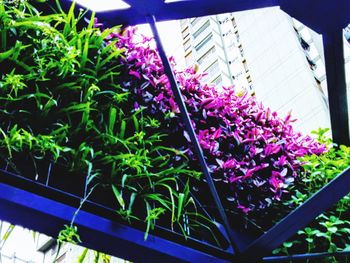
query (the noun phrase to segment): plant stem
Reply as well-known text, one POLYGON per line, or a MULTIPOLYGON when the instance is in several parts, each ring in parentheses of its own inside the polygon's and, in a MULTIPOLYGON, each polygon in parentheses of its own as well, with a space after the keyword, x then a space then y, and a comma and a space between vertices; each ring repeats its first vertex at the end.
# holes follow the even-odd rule
POLYGON ((73 227, 74 222, 78 213, 81 209, 83 205, 92 193, 94 190, 99 184, 97 184, 93 186, 88 193, 82 200, 81 198, 80 204, 76 211, 74 213, 72 219, 70 223, 70 227, 73 227))

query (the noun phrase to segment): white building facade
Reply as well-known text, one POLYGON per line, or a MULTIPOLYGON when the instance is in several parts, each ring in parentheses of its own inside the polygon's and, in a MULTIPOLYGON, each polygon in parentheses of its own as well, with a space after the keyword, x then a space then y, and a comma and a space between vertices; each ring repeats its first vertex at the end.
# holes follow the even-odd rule
MULTIPOLYGON (((186 64, 190 65, 197 62, 200 71, 209 72, 205 81, 221 85, 233 85, 239 88, 244 88, 255 93, 259 101, 263 101, 264 105, 279 113, 282 117, 292 111, 292 116, 298 120, 294 126, 298 130, 307 133, 320 127, 325 128, 330 126, 330 119, 327 95, 327 88, 322 41, 322 37, 285 13, 277 7, 273 7, 213 16, 181 20, 180 24, 182 33, 186 64)), ((346 71, 350 76, 350 51, 345 50, 346 71)))

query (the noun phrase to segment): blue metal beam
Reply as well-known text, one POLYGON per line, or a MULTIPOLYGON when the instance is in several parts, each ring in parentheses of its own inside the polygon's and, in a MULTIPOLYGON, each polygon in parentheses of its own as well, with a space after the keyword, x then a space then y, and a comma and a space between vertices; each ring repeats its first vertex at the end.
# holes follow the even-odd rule
MULTIPOLYGON (((328 32, 336 28, 344 28, 350 21, 350 1, 346 0, 339 0, 336 2, 329 0, 218 0, 214 1, 210 0, 186 0, 167 3, 161 0, 151 0, 147 1, 141 0, 125 0, 131 7, 128 9, 103 12, 99 12, 98 16, 110 25, 121 24, 126 24, 130 25, 147 23, 146 16, 153 16, 157 17, 157 21, 173 20, 180 19, 212 15, 223 13, 234 12, 275 6, 279 6, 286 12, 319 33, 328 32)), ((67 0, 68 2, 73 0, 67 0)))
POLYGON ((278 0, 230 0, 232 1, 224 0, 218 0, 214 1, 208 0, 189 0, 165 3, 164 1, 158 0, 152 0, 148 1, 140 0, 124 0, 132 6, 129 9, 103 12, 98 12, 98 17, 109 25, 124 24, 132 25, 139 24, 143 24, 147 23, 146 16, 153 16, 157 17, 157 21, 175 20, 180 19, 212 15, 223 13, 247 10, 250 9, 269 7, 278 5, 278 0))
POLYGON ((350 145, 349 120, 348 109, 346 80, 343 41, 343 28, 337 28, 339 29, 324 33, 323 38, 326 70, 328 95, 333 141, 338 144, 350 145))
MULTIPOLYGON (((136 229, 96 215, 85 211, 80 211, 76 218, 75 225, 79 228, 79 233, 83 241, 82 245, 97 250, 128 260, 140 262, 223 262, 229 261, 205 253, 197 250, 150 234, 146 242, 144 239, 144 232, 136 229)), ((77 208, 31 193, 0 182, 0 219, 7 221, 13 224, 20 225, 51 236, 55 237, 62 228, 64 224, 68 224, 77 208)))
POLYGON ((279 5, 281 9, 304 24, 311 28, 315 31, 321 34, 326 32, 330 32, 337 29, 341 28, 345 28, 350 22, 350 0, 337 0, 336 2, 329 0, 279 0, 279 5))

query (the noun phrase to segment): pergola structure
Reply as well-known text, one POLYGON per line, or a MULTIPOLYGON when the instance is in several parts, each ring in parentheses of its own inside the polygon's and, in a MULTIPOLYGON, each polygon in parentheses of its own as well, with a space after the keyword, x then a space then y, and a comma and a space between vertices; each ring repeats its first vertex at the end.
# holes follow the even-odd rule
MULTIPOLYGON (((253 262, 261 260, 270 261, 279 261, 284 257, 267 257, 273 250, 344 196, 350 192, 350 169, 348 169, 316 193, 306 202, 261 236, 252 237, 232 228, 225 213, 191 123, 190 118, 166 56, 155 23, 161 21, 202 16, 260 8, 278 6, 284 11, 319 33, 323 35, 329 102, 333 139, 336 143, 350 145, 343 47, 343 30, 350 21, 350 0, 339 0, 335 3, 328 0, 208 0, 192 0, 172 1, 152 0, 145 1, 137 0, 124 0, 131 6, 127 9, 96 13, 100 20, 110 25, 124 24, 129 25, 149 23, 152 29, 162 61, 187 130, 196 151, 203 172, 223 224, 222 232, 230 245, 226 250, 192 239, 183 241, 178 234, 166 229, 159 228, 144 241, 144 232, 136 227, 131 227, 120 222, 111 210, 98 204, 87 201, 83 211, 78 214, 75 223, 78 227, 85 246, 137 262, 253 262)), ((55 237, 64 224, 71 219, 80 202, 80 198, 49 186, 0 170, 0 219, 24 226, 55 237)), ((319 254, 290 256, 298 259, 302 258, 321 257, 329 254, 319 254)), ((62 5, 68 8, 72 4, 70 0, 62 0, 62 5)))

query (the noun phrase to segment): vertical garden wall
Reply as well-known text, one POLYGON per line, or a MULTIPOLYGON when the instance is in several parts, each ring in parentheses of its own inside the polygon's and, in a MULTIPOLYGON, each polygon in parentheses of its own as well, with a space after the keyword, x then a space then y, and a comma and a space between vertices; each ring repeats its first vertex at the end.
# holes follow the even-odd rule
MULTIPOLYGON (((62 222, 61 240, 79 241, 79 216, 89 212, 143 232, 141 247, 156 235, 222 258, 237 255, 245 245, 230 244, 234 239, 251 241, 253 236, 258 236, 266 232, 285 216, 345 169, 349 164, 349 149, 345 146, 337 146, 325 137, 323 130, 318 131, 316 139, 293 130, 293 116, 280 116, 256 100, 255 96, 246 92, 237 92, 234 87, 218 87, 201 82, 202 74, 193 67, 179 71, 172 59, 173 77, 181 93, 181 100, 186 106, 192 127, 202 151, 207 167, 224 210, 218 209, 209 193, 208 178, 202 175, 200 162, 178 100, 174 98, 174 88, 164 68, 167 62, 161 59, 153 40, 137 33, 136 29, 119 26, 109 27, 107 22, 72 5, 69 10, 64 10, 58 1, 49 8, 46 3, 19 2, 0 3, 1 21, 0 78, 0 158, 2 181, 75 207, 76 211, 70 214, 70 221, 62 222), (222 211, 228 219, 228 227, 234 229, 236 237, 228 236, 223 229, 227 227, 222 211)), ((348 197, 344 197, 335 207, 317 218, 310 226, 298 232, 296 236, 274 252, 283 254, 320 252, 327 251, 332 253, 349 247, 348 197)))

